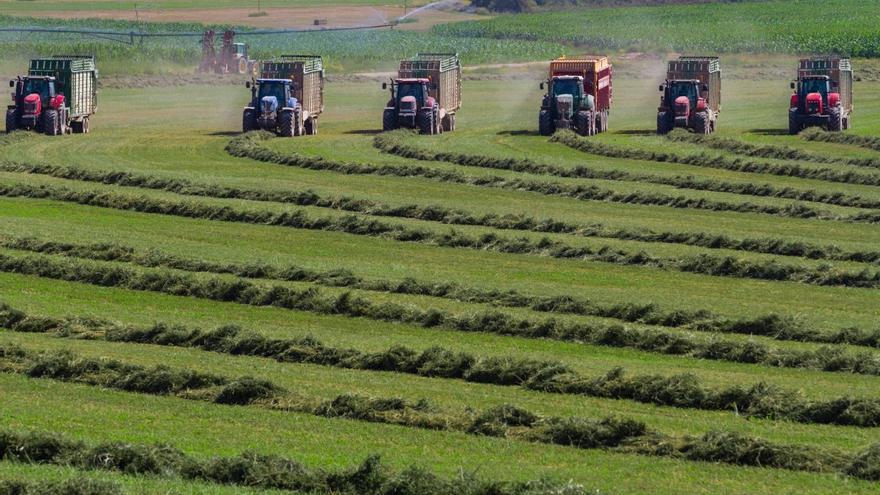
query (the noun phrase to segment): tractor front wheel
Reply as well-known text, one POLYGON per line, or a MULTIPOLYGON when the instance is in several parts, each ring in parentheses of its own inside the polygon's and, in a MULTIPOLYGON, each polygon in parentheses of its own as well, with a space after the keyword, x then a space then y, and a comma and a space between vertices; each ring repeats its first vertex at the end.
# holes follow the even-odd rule
POLYGON ((42 116, 43 122, 43 130, 46 135, 53 136, 58 135, 59 131, 59 116, 57 111, 53 110, 48 110, 43 112, 42 116))
POLYGON ((428 110, 426 111, 420 111, 417 115, 417 122, 419 129, 422 134, 429 135, 433 134, 434 126, 434 115, 432 110, 428 110))
POLYGON ((666 112, 658 112, 657 119, 657 134, 662 135, 667 134, 670 130, 668 123, 667 114, 666 112))
POLYGON ((242 126, 242 132, 248 132, 257 129, 256 114, 254 110, 248 109, 243 111, 242 126))
POLYGON ((551 113, 547 110, 541 110, 539 114, 539 134, 543 136, 551 136, 554 132, 552 118, 551 113))
POLYGON ((575 129, 577 133, 582 136, 591 136, 595 134, 595 128, 592 115, 588 112, 584 111, 580 111, 575 116, 575 129))
POLYGON ((393 109, 386 109, 383 114, 383 131, 387 132, 398 128, 398 123, 397 112, 393 109))
POLYGON ((16 130, 18 126, 17 125, 18 122, 16 110, 14 109, 8 109, 6 115, 6 132, 10 133, 16 130))
POLYGON ((278 118, 278 134, 283 137, 294 137, 294 128, 295 124, 294 113, 291 111, 285 111, 280 114, 278 118))

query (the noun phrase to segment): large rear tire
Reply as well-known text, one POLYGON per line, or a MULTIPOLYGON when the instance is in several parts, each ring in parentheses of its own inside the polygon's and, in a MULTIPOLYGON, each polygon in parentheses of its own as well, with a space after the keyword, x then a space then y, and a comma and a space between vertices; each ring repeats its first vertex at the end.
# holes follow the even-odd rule
POLYGON ((706 112, 699 112, 694 115, 694 131, 699 134, 709 134, 711 131, 711 126, 709 114, 706 112))
POLYGON ((554 128, 552 120, 552 116, 548 110, 541 110, 539 114, 539 134, 543 136, 551 136, 554 132, 554 128))
POLYGON ((290 111, 284 111, 279 115, 277 124, 278 128, 278 134, 283 137, 294 137, 294 131, 295 121, 294 112, 290 111))
POLYGON ((667 134, 670 130, 668 123, 667 113, 663 111, 658 112, 657 119, 657 134, 662 135, 667 134))
POLYGON ((17 122, 18 124, 17 114, 15 109, 8 109, 6 114, 5 127, 7 133, 11 133, 17 129, 17 122))
POLYGON ((417 124, 421 133, 427 135, 433 134, 434 126, 434 116, 433 111, 429 110, 424 111, 420 111, 417 115, 417 124))
POLYGON ((393 109, 386 109, 383 114, 383 131, 387 132, 398 128, 398 123, 397 112, 393 109))
POLYGON ((258 126, 256 120, 256 115, 255 111, 250 109, 243 110, 242 127, 242 131, 245 132, 256 130, 258 126))
POLYGON ((828 131, 837 132, 841 131, 843 126, 842 121, 841 109, 836 107, 829 109, 829 114, 828 131))
POLYGON ((591 136, 595 134, 595 124, 593 121, 593 117, 591 113, 586 111, 579 111, 575 116, 575 129, 576 133, 582 136, 591 136))
POLYGON ((47 135, 54 136, 59 134, 59 115, 57 111, 53 110, 45 110, 42 115, 43 125, 43 132, 47 135))

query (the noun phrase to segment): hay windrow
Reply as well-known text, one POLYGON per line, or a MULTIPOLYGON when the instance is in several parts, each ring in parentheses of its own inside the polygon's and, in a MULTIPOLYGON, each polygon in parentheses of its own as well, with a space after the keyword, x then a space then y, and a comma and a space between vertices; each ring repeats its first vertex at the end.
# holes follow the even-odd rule
POLYGON ((672 163, 758 174, 766 174, 819 180, 838 183, 876 186, 880 185, 880 175, 822 167, 808 167, 795 163, 776 163, 709 155, 704 153, 694 154, 682 154, 660 151, 651 151, 632 148, 625 148, 578 137, 573 133, 557 133, 551 140, 583 152, 602 156, 672 163))
POLYGON ((841 144, 852 145, 876 151, 880 151, 880 137, 874 136, 865 136, 848 133, 828 132, 816 127, 812 127, 804 131, 800 135, 804 140, 841 144))
POLYGON ((880 263, 880 251, 845 251, 833 245, 821 245, 770 237, 735 239, 723 234, 710 234, 699 232, 654 231, 649 229, 615 228, 600 224, 581 224, 549 218, 537 218, 519 214, 515 215, 477 214, 436 204, 430 205, 411 204, 396 206, 375 201, 347 196, 322 196, 311 190, 293 191, 246 189, 194 182, 189 180, 134 173, 117 170, 99 171, 73 167, 15 162, 2 162, 0 167, 2 171, 42 175, 69 180, 160 190, 179 194, 204 197, 281 203, 332 209, 369 215, 412 219, 454 225, 482 226, 506 230, 524 230, 533 232, 569 234, 577 236, 689 245, 711 249, 725 249, 815 259, 872 263, 880 263))
POLYGON ((635 252, 604 246, 599 247, 573 246, 563 242, 549 239, 510 238, 487 232, 477 236, 470 236, 454 230, 444 233, 355 216, 315 218, 300 209, 279 212, 214 205, 188 200, 159 199, 146 196, 131 196, 114 192, 78 191, 56 186, 37 186, 15 183, 0 185, 0 196, 45 199, 120 210, 207 220, 336 232, 447 247, 532 255, 656 268, 706 275, 853 287, 872 288, 880 286, 880 270, 865 269, 858 271, 847 270, 828 265, 811 267, 779 263, 775 260, 756 261, 726 256, 702 254, 677 258, 664 258, 653 256, 641 251, 635 252))
POLYGON ((274 265, 263 263, 221 263, 176 256, 156 249, 140 250, 125 245, 112 243, 80 244, 55 242, 26 237, 0 236, 0 247, 37 253, 95 260, 131 263, 145 267, 234 275, 238 277, 312 283, 328 287, 346 288, 385 293, 436 297, 467 303, 488 304, 499 307, 525 308, 538 312, 592 316, 619 320, 625 322, 709 332, 765 336, 778 340, 832 344, 846 344, 880 348, 880 328, 872 330, 853 328, 826 330, 809 326, 793 317, 771 314, 742 318, 726 318, 705 309, 663 309, 654 304, 633 302, 604 304, 586 298, 570 295, 548 296, 534 296, 514 290, 487 289, 464 286, 456 282, 439 280, 432 281, 409 278, 399 280, 363 278, 344 268, 332 268, 316 270, 294 265, 274 265))
MULTIPOLYGON (((10 331, 47 333, 61 337, 192 348, 212 352, 268 358, 284 363, 301 363, 370 371, 386 371, 506 386, 520 386, 530 390, 549 393, 583 395, 602 398, 625 399, 666 406, 712 410, 729 410, 746 417, 781 419, 803 422, 871 427, 880 426, 880 399, 842 397, 823 401, 807 400, 798 393, 761 383, 748 387, 709 388, 693 375, 628 375, 620 367, 602 375, 591 377, 582 376, 560 362, 535 360, 506 356, 479 356, 435 346, 421 351, 398 345, 381 352, 364 352, 354 349, 328 346, 310 336, 288 339, 274 339, 233 326, 223 326, 211 331, 159 323, 146 327, 116 324, 112 322, 78 318, 49 318, 32 316, 0 303, 0 327, 10 331)), ((270 397, 273 390, 264 384, 252 384, 245 378, 225 387, 213 401, 226 404, 225 396, 243 396, 247 398, 232 403, 248 403, 256 400, 235 391, 266 389, 257 399, 270 397)), ((358 410, 364 407, 345 405, 344 410, 358 410)), ((433 419, 424 421, 425 425, 437 425, 433 419)), ((427 407, 411 406, 416 410, 427 411, 427 407)), ((364 420, 367 414, 350 414, 364 420)))

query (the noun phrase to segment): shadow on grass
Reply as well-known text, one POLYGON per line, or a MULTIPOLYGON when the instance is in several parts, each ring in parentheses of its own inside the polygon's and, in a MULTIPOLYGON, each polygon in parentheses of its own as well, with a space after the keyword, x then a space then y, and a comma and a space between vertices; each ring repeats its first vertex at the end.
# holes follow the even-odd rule
POLYGON ((240 135, 243 133, 240 131, 217 131, 207 134, 210 136, 231 137, 240 135))
POLYGON ((496 135, 519 136, 538 136, 539 134, 537 130, 505 130, 503 131, 499 131, 496 135))
POLYGON ((376 135, 382 133, 383 131, 379 129, 357 129, 353 130, 345 131, 344 134, 355 135, 376 135))
POLYGON ((611 134, 626 135, 644 136, 648 136, 657 135, 656 130, 644 129, 625 129, 627 130, 614 131, 610 131, 611 134))
POLYGON ((747 132, 758 135, 769 136, 786 136, 790 135, 787 129, 775 128, 761 128, 757 129, 752 129, 747 132))

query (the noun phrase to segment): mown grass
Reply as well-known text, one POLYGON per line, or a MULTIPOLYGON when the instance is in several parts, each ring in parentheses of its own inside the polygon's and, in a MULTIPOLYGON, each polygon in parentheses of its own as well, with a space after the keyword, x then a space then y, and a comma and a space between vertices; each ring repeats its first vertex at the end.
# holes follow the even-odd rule
POLYGON ((114 440, 141 443, 172 443, 192 455, 234 455, 248 449, 296 457, 307 464, 341 467, 357 463, 369 454, 378 453, 391 465, 401 469, 413 463, 432 466, 440 473, 451 474, 461 468, 468 470, 478 465, 484 476, 496 474, 506 479, 530 479, 552 471, 562 478, 589 478, 590 485, 602 489, 613 489, 614 493, 640 493, 647 489, 662 493, 678 493, 677 488, 667 490, 654 484, 669 480, 692 493, 714 493, 719 489, 736 489, 744 483, 761 483, 749 488, 756 493, 772 493, 794 484, 808 494, 843 488, 854 493, 871 493, 873 483, 842 480, 838 477, 753 468, 736 468, 565 448, 541 446, 458 434, 448 434, 384 425, 353 422, 242 408, 208 406, 197 402, 113 392, 100 392, 85 386, 0 376, 7 399, 1 407, 11 420, 9 426, 64 431, 71 437, 99 441, 114 440), (634 470, 651 474, 651 480, 623 475, 634 470), (328 448, 327 438, 333 438, 345 448, 328 448), (597 466, 587 476, 583 472, 583 465, 597 466), (712 476, 713 487, 705 487, 705 476, 712 476), (522 469, 510 470, 509 465, 523 465, 522 469))

